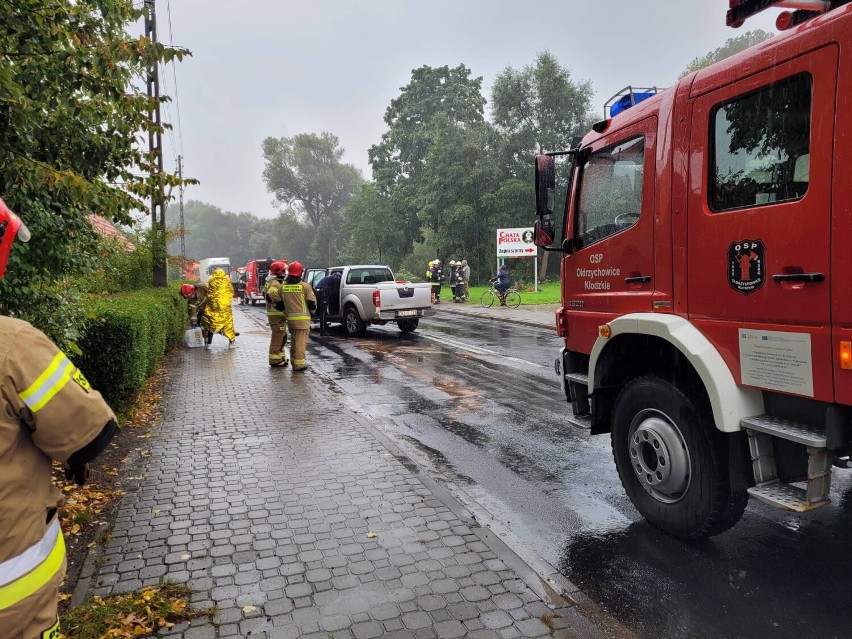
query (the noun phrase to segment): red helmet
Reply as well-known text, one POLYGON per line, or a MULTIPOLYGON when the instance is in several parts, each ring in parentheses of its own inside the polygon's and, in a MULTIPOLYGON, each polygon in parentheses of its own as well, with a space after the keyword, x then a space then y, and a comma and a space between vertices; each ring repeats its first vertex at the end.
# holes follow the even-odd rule
POLYGON ((290 276, 301 277, 304 270, 303 266, 299 261, 295 261, 289 265, 289 272, 288 270, 290 276))
POLYGON ((186 283, 181 286, 180 292, 183 297, 189 297, 195 293, 195 287, 190 284, 186 283))
POLYGON ((270 266, 270 273, 277 277, 284 277, 286 271, 288 267, 287 261, 281 260, 279 261, 274 261, 270 266))
POLYGON ((1 198, 0 201, 0 278, 5 272, 12 244, 16 237, 23 242, 29 241, 30 237, 30 232, 18 216, 10 211, 1 198))

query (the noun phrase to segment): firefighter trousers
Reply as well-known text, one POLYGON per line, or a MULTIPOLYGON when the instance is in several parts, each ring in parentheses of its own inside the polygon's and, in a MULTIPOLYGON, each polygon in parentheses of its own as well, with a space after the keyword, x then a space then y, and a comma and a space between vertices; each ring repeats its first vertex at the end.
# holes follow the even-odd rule
POLYGON ((291 338, 290 351, 290 355, 294 371, 306 369, 306 350, 310 327, 305 328, 295 327, 290 327, 291 338))
POLYGON ((283 315, 270 315, 268 318, 271 330, 271 336, 269 350, 269 366, 286 366, 288 362, 285 349, 285 344, 287 336, 287 329, 286 320, 283 315))
POLYGON ((0 617, 0 629, 4 638, 11 639, 40 639, 44 637, 52 639, 58 639, 59 635, 58 628, 54 630, 57 620, 57 612, 59 588, 65 576, 66 563, 63 558, 62 568, 56 572, 51 580, 33 594, 1 612, 0 617))

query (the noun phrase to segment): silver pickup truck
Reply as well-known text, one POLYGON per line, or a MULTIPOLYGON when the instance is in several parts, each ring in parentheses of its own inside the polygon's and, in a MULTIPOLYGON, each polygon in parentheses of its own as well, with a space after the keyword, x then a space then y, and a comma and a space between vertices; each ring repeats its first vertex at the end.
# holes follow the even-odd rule
POLYGON ((394 321, 403 333, 414 331, 418 327, 419 318, 433 314, 430 283, 414 283, 396 280, 390 268, 383 265, 357 265, 307 270, 302 278, 315 287, 324 276, 336 272, 341 272, 341 279, 339 295, 329 300, 326 321, 332 323, 341 323, 347 336, 354 337, 363 337, 369 324, 383 325, 394 321))

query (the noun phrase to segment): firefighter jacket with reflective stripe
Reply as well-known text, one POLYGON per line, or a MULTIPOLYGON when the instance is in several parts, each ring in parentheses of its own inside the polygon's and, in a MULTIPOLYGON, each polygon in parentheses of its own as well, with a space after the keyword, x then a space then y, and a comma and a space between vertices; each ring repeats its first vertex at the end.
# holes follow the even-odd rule
POLYGON ((49 513, 62 503, 62 496, 51 482, 51 459, 63 462, 94 440, 115 416, 100 394, 91 387, 83 375, 45 335, 24 321, 0 316, 0 494, 0 611, 45 585, 55 573, 64 558, 64 550, 58 530, 48 518, 49 513))
POLYGON ((285 311, 276 309, 276 303, 283 303, 283 296, 282 289, 284 285, 283 279, 275 278, 267 283, 265 287, 265 293, 267 316, 276 316, 285 317, 285 311))
POLYGON ((310 313, 310 308, 316 308, 316 297, 311 287, 305 282, 300 282, 293 284, 285 284, 281 287, 287 316, 288 326, 292 329, 309 329, 311 316, 310 313))

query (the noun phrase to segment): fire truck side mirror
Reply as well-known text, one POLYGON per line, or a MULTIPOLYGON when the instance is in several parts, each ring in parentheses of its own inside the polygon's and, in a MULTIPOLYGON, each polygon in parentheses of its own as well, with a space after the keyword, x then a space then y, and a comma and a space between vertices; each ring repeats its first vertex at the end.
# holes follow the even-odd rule
POLYGON ((540 218, 553 214, 554 208, 556 180, 555 165, 555 160, 553 156, 545 155, 537 155, 535 162, 536 206, 536 214, 540 218))
POLYGON ((554 231, 555 231, 552 219, 542 219, 544 220, 539 220, 534 223, 534 244, 539 247, 550 247, 553 243, 554 231))

